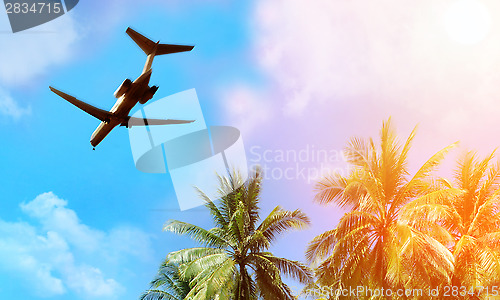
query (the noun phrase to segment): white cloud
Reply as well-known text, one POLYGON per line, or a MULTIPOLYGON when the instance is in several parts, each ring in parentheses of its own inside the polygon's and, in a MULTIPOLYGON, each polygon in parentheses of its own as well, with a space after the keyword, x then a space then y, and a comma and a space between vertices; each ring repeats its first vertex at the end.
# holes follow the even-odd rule
POLYGON ((240 84, 238 84, 224 90, 221 95, 222 102, 229 116, 233 121, 233 125, 237 127, 243 134, 251 134, 252 130, 269 119, 272 108, 270 103, 265 95, 250 87, 240 84))
POLYGON ((30 106, 22 107, 16 102, 13 99, 9 94, 0 87, 0 114, 3 115, 12 117, 15 121, 19 119, 23 116, 31 114, 31 108, 30 106))
MULTIPOLYGON (((476 46, 464 47, 449 40, 442 23, 449 1, 423 1, 408 3, 386 0, 380 2, 322 0, 311 2, 296 0, 259 1, 255 14, 256 28, 256 48, 262 67, 286 96, 285 104, 288 113, 301 113, 313 103, 324 101, 343 101, 347 98, 359 96, 363 99, 370 97, 386 97, 394 101, 405 101, 414 108, 422 108, 421 102, 447 105, 459 99, 463 102, 465 96, 489 96, 482 93, 494 91, 500 77, 496 71, 500 65, 500 60, 496 54, 500 48, 500 41, 492 36, 476 46), (420 103, 411 103, 419 97, 420 103)), ((498 25, 492 32, 500 30, 498 25)))
MULTIPOLYGON (((372 1, 342 1, 261 0, 256 3, 253 19, 255 55, 263 72, 269 79, 269 91, 264 95, 273 105, 273 115, 265 128, 278 128, 286 121, 308 120, 312 124, 302 130, 315 130, 313 125, 327 127, 352 125, 358 128, 356 132, 362 133, 390 115, 405 125, 421 123, 421 134, 447 139, 452 136, 471 144, 490 143, 487 147, 498 146, 493 139, 480 141, 477 134, 464 134, 465 131, 482 130, 484 136, 494 136, 499 124, 496 117, 500 112, 498 97, 500 58, 500 23, 494 23, 488 36, 478 44, 463 45, 449 38, 444 21, 452 0, 428 0, 408 2, 390 0, 372 1), (332 118, 339 110, 345 113, 332 118)), ((500 3, 490 0, 484 0, 493 20, 500 19, 500 3)), ((315 138, 309 134, 303 138, 315 138)))
POLYGON ((30 105, 23 101, 19 103, 9 95, 8 89, 18 88, 34 84, 39 78, 47 73, 49 68, 66 62, 74 51, 73 48, 78 36, 75 23, 70 13, 52 21, 16 34, 9 33, 10 29, 7 14, 0 12, 0 30, 3 31, 0 35, 0 114, 18 119, 31 113, 30 105))
POLYGON ((60 199, 52 193, 45 193, 37 196, 32 202, 20 204, 21 208, 26 214, 39 220, 42 225, 44 230, 49 231, 54 231, 61 235, 66 240, 80 249, 90 252, 96 251, 100 247, 100 243, 105 237, 105 233, 91 228, 81 222, 73 210, 66 208, 67 201, 60 199))
POLYGON ((153 256, 151 244, 151 236, 136 228, 128 226, 120 226, 112 229, 108 232, 105 241, 101 243, 104 244, 107 249, 107 258, 111 260, 113 259, 118 260, 128 256, 133 256, 141 260, 147 261, 153 256))
POLYGON ((105 279, 100 269, 88 266, 84 266, 77 268, 68 268, 67 273, 67 286, 79 294, 89 298, 101 298, 99 297, 114 298, 120 294, 121 294, 124 288, 113 279, 105 279))
POLYGON ((32 285, 36 294, 46 296, 52 296, 64 294, 66 290, 61 279, 56 277, 53 273, 53 259, 57 260, 61 253, 67 252, 67 245, 54 234, 50 233, 44 236, 36 234, 35 228, 25 223, 10 223, 0 220, 0 269, 4 269, 8 271, 21 279, 30 278, 30 285, 32 285), (47 258, 40 261, 40 257, 47 258))
MULTIPOLYGON (((2 59, 0 66, 0 84, 5 87, 24 85, 33 81, 47 72, 49 67, 61 64, 68 60, 73 52, 73 47, 78 35, 75 23, 71 14, 67 14, 54 20, 41 25, 16 34, 6 33, 0 34, 0 56, 2 59)), ((10 27, 6 14, 0 14, 0 29, 10 32, 10 27)))
POLYGON ((34 292, 38 295, 47 297, 65 294, 70 291, 84 298, 117 298, 125 289, 115 278, 108 278, 103 270, 103 266, 92 265, 89 261, 97 261, 103 264, 112 257, 115 262, 121 264, 131 259, 142 259, 149 257, 152 253, 149 236, 137 228, 129 227, 122 227, 114 228, 107 232, 92 228, 82 223, 75 212, 67 207, 67 202, 50 192, 39 195, 32 201, 21 205, 21 210, 41 223, 41 228, 24 222, 7 222, 0 219, 0 268, 17 277, 26 284, 34 287, 34 292), (138 242, 142 243, 137 247, 138 242))

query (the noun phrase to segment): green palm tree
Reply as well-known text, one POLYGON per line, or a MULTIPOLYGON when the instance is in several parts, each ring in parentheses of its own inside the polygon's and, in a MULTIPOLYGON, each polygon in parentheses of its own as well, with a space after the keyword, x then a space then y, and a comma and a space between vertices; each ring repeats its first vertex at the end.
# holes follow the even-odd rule
POLYGON ((262 177, 259 169, 244 183, 238 174, 234 173, 228 178, 219 176, 221 196, 225 194, 217 205, 204 194, 200 192, 213 219, 215 227, 207 230, 192 224, 171 220, 165 225, 164 230, 183 235, 187 235, 203 246, 180 250, 169 254, 167 258, 171 262, 180 263, 181 277, 190 280, 190 290, 186 299, 294 299, 291 290, 282 280, 282 275, 290 276, 302 283, 309 283, 312 279, 312 273, 309 268, 299 262, 275 256, 267 250, 278 238, 287 231, 306 228, 310 222, 307 216, 299 210, 287 211, 278 206, 259 224, 259 199, 262 177))
POLYGON ((184 300, 190 291, 189 285, 189 281, 182 279, 178 264, 175 264, 167 260, 165 260, 160 267, 157 276, 150 282, 151 286, 140 298, 140 300, 184 300))
MULTIPOLYGON (((345 156, 351 167, 351 174, 346 177, 336 174, 325 177, 316 184, 315 201, 324 204, 337 203, 340 207, 349 209, 341 219, 336 227, 314 238, 307 249, 306 258, 316 266, 316 276, 318 285, 339 288, 363 286, 373 288, 395 289, 402 288, 425 288, 444 282, 449 282, 453 267, 453 255, 440 242, 449 238, 445 230, 433 222, 420 220, 416 223, 411 216, 403 215, 410 207, 431 202, 441 202, 449 197, 460 193, 459 189, 447 188, 436 188, 440 185, 428 178, 453 145, 445 148, 434 155, 411 177, 408 168, 408 155, 416 130, 414 129, 404 144, 399 143, 390 120, 384 122, 380 134, 380 149, 372 139, 367 140, 353 138, 345 149, 345 156)), ((327 295, 331 298, 339 298, 334 295, 327 295)))
POLYGON ((460 158, 454 178, 455 186, 464 191, 460 196, 449 198, 445 203, 433 203, 433 208, 431 214, 420 207, 415 208, 414 214, 426 217, 441 224, 450 233, 452 238, 448 244, 453 253, 455 262, 455 269, 452 279, 452 286, 465 287, 467 292, 462 294, 462 299, 478 299, 487 298, 487 291, 491 295, 500 295, 500 290, 492 291, 492 288, 500 283, 500 164, 492 163, 494 156, 494 152, 483 159, 478 159, 476 154, 472 152, 467 152, 460 158))

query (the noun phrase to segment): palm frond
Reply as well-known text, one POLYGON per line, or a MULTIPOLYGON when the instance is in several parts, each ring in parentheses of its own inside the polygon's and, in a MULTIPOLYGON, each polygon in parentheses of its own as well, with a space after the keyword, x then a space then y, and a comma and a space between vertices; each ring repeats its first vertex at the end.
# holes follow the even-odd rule
POLYGON ((150 289, 145 292, 141 295, 139 299, 142 300, 181 300, 185 299, 180 297, 176 295, 172 295, 172 294, 163 290, 155 289, 150 289))
POLYGON ((172 232, 181 235, 188 235, 194 240, 204 245, 222 248, 227 246, 229 244, 224 239, 217 235, 198 226, 180 221, 174 220, 170 220, 164 225, 163 230, 172 232))
POLYGON ((330 255, 337 240, 336 233, 336 229, 331 229, 315 237, 309 244, 306 251, 305 255, 308 262, 314 265, 325 258, 330 255))
MULTIPOLYGON (((337 174, 330 174, 316 182, 314 188, 316 192, 314 199, 317 202, 321 204, 329 204, 341 199, 345 188, 348 184, 346 179, 341 176, 337 174)), ((344 206, 341 203, 340 206, 344 206)), ((345 204, 350 204, 349 202, 345 204)))
POLYGON ((307 284, 311 282, 313 278, 312 271, 306 266, 300 262, 274 256, 270 253, 260 253, 254 255, 261 255, 275 265, 279 269, 282 274, 298 281, 303 284, 307 284))
POLYGON ((267 238, 271 244, 279 235, 291 230, 304 229, 308 227, 310 223, 310 221, 306 214, 299 210, 289 211, 283 209, 278 205, 262 222, 257 229, 259 231, 267 238))
POLYGON ((182 270, 182 277, 187 278, 191 278, 196 276, 200 276, 200 274, 211 273, 213 269, 216 269, 223 263, 227 260, 231 260, 227 253, 213 253, 215 254, 210 254, 185 264, 185 269, 182 270))
POLYGON ((393 205, 393 210, 398 208, 404 205, 412 198, 418 195, 427 185, 426 181, 431 173, 442 161, 445 158, 446 154, 458 145, 458 142, 450 145, 439 151, 426 161, 409 181, 401 187, 395 197, 393 205))
POLYGON ((217 248, 203 247, 197 247, 193 248, 182 249, 177 251, 170 252, 167 256, 166 262, 171 263, 177 264, 181 265, 198 259, 209 255, 226 253, 226 250, 217 248))
POLYGON ((144 293, 140 297, 141 300, 183 300, 189 291, 189 280, 185 280, 181 279, 180 269, 178 264, 165 260, 161 265, 155 278, 150 283, 151 287, 144 293))

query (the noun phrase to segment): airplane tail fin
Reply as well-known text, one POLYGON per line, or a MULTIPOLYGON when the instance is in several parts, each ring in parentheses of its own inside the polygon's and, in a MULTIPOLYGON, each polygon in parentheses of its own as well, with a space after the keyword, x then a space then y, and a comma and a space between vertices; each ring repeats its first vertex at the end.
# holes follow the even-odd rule
POLYGON ((182 45, 168 44, 164 44, 156 43, 137 32, 129 27, 126 32, 147 55, 152 55, 150 54, 159 55, 168 54, 181 52, 190 51, 194 48, 194 46, 182 45))

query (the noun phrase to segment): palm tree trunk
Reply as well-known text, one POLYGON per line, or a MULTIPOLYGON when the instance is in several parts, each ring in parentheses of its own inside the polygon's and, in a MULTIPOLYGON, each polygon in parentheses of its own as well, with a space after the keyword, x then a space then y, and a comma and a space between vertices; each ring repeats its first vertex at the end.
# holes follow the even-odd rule
POLYGON ((246 270, 244 264, 240 263, 239 262, 240 276, 240 280, 238 284, 238 287, 237 296, 236 300, 250 300, 249 290, 248 292, 249 284, 248 279, 246 275, 247 273, 244 271, 246 270))

